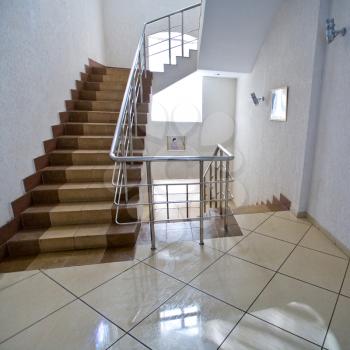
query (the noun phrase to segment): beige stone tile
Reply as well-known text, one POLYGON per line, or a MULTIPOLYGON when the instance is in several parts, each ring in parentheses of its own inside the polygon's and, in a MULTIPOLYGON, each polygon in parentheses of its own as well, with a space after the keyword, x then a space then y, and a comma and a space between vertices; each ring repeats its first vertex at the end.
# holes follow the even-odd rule
POLYGON ((297 244, 303 236, 310 226, 310 225, 302 223, 293 222, 290 220, 283 219, 273 216, 267 220, 260 226, 255 230, 257 232, 295 244, 297 244))
POLYGON ((201 246, 196 242, 178 242, 169 245, 156 254, 152 256, 144 262, 184 282, 188 282, 192 279, 222 255, 221 252, 205 246, 201 246))
POLYGON ((334 244, 324 233, 319 230, 313 225, 299 244, 303 246, 333 255, 344 258, 348 258, 341 249, 334 244))
POLYGON ((30 277, 38 273, 40 271, 36 270, 32 270, 28 271, 24 271, 5 273, 0 273, 0 291, 20 281, 30 277))
POLYGON ((64 289, 44 275, 40 273, 33 276, 0 291, 0 342, 4 340, 20 331, 54 311, 74 300, 74 297, 64 289))
POLYGON ((279 271, 288 275, 330 290, 335 292, 339 292, 343 280, 347 265, 347 261, 343 259, 302 247, 297 247, 279 271))
POLYGON ((244 214, 234 215, 234 217, 240 227, 248 230, 253 231, 254 230, 271 216, 271 213, 256 213, 252 214, 244 214))
POLYGON ((105 248, 107 245, 107 238, 106 233, 110 225, 108 224, 100 224, 96 225, 92 224, 90 225, 79 225, 74 235, 74 242, 75 248, 79 249, 90 248, 90 247, 97 248, 105 248))
POLYGON ((283 275, 277 274, 264 290, 250 309, 249 313, 254 315, 296 335, 300 336, 317 344, 322 345, 337 297, 337 294, 305 283, 283 275))
POLYGON ((241 236, 236 236, 222 237, 218 238, 206 239, 204 240, 204 244, 210 247, 218 250, 223 252, 227 252, 228 251, 250 233, 251 232, 246 230, 242 229, 241 230, 243 235, 241 236))
POLYGON ((329 350, 333 350, 350 349, 349 324, 350 326, 350 299, 342 296, 340 296, 336 307, 328 333, 326 339, 324 347, 329 350))
POLYGON ((294 249, 295 245, 272 238, 254 233, 251 233, 248 237, 231 249, 228 253, 235 256, 274 270, 277 270, 290 253, 294 249))
POLYGON ((147 348, 139 342, 127 334, 124 336, 119 340, 111 347, 110 346, 109 350, 146 350, 147 348))
POLYGON ((76 266, 45 270, 45 273, 77 296, 80 296, 118 275, 136 264, 136 260, 131 260, 129 261, 99 264, 80 266, 76 266))
POLYGON ((171 349, 217 349, 222 342, 243 314, 242 312, 197 290, 187 286, 164 304, 138 325, 131 333, 134 336, 152 349, 156 350, 171 349))
POLYGON ((183 287, 182 283, 142 263, 140 263, 132 268, 92 291, 83 297, 83 300, 115 323, 123 329, 129 330, 149 314, 161 305, 167 299, 183 287))
POLYGON ((46 252, 62 250, 70 250, 74 249, 74 236, 78 226, 52 226, 41 236, 39 240, 39 244, 41 252, 46 252))
POLYGON ((290 211, 278 211, 274 213, 274 216, 281 218, 287 219, 295 222, 309 224, 311 223, 305 218, 298 218, 290 211))
POLYGON ((78 300, 64 307, 1 345, 1 349, 11 350, 34 349, 39 350, 84 349, 105 349, 123 335, 123 331, 104 318, 80 301, 78 300))
POLYGON ((208 293, 228 303, 241 309, 246 310, 265 286, 272 277, 274 273, 271 271, 234 257, 229 255, 225 255, 206 270, 193 281, 190 283, 195 287, 208 293))
POLYGON ((345 277, 343 286, 342 287, 341 293, 346 296, 350 297, 350 269, 349 266, 345 277))
POLYGON ((278 349, 283 350, 320 350, 320 347, 271 325, 248 314, 246 314, 234 330, 229 336, 220 348, 223 350, 256 350, 260 349, 269 350, 274 350, 278 349))

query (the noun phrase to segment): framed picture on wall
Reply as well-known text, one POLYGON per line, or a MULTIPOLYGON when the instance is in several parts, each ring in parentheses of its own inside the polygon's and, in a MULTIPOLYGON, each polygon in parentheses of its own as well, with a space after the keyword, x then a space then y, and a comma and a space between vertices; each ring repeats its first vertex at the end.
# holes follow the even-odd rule
POLYGON ((271 103, 271 113, 270 120, 274 121, 278 121, 285 122, 287 119, 288 96, 288 87, 281 87, 283 88, 274 89, 272 90, 271 103))
POLYGON ((185 149, 185 136, 167 136, 167 150, 170 151, 184 151, 185 149))

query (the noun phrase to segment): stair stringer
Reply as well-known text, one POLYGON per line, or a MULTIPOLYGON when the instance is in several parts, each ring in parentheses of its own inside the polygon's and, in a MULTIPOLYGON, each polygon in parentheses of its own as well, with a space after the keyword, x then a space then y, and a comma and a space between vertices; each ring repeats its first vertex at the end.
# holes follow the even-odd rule
POLYGON ((190 50, 188 57, 177 56, 176 60, 176 64, 164 64, 164 72, 153 72, 152 91, 153 94, 157 93, 173 84, 189 75, 193 73, 197 70, 197 62, 198 50, 190 50))

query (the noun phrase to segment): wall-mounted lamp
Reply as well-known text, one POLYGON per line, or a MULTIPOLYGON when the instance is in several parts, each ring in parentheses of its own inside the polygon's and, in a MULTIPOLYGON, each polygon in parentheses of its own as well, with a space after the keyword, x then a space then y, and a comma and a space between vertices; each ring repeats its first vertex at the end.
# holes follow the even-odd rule
POLYGON ((256 105, 258 105, 266 99, 263 97, 257 97, 255 93, 253 93, 255 92, 251 93, 251 97, 253 101, 254 105, 258 106, 256 105))
POLYGON ((326 21, 326 39, 328 44, 330 44, 338 35, 345 36, 347 30, 345 27, 339 30, 336 30, 335 27, 335 22, 334 18, 328 18, 326 21))

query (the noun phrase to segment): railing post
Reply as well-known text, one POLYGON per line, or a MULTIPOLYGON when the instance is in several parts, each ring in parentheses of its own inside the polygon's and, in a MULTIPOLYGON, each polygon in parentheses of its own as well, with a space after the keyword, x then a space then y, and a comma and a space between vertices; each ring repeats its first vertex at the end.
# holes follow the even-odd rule
POLYGON ((150 231, 151 239, 151 249, 154 250, 156 249, 155 238, 154 217, 153 199, 152 186, 151 161, 146 161, 147 184, 148 192, 148 196, 149 216, 150 231))
POLYGON ((168 184, 166 184, 166 194, 167 210, 167 219, 169 220, 170 215, 169 214, 169 197, 168 188, 168 184))
POLYGON ((168 17, 168 33, 169 39, 168 39, 169 55, 169 64, 173 63, 171 61, 171 19, 169 15, 168 17))
POLYGON ((182 57, 184 57, 184 13, 182 10, 181 15, 181 39, 182 37, 181 43, 182 53, 182 57))
POLYGON ((212 196, 213 198, 212 193, 212 163, 211 161, 209 168, 209 206, 211 209, 212 205, 212 196))
MULTIPOLYGON (((219 162, 220 166, 219 171, 219 181, 220 179, 219 188, 219 192, 220 190, 219 197, 220 201, 219 206, 220 210, 220 214, 221 216, 223 212, 222 208, 223 192, 223 171, 222 167, 223 163, 221 159, 219 162)), ((221 158, 223 156, 223 152, 221 149, 219 154, 221 158)))
POLYGON ((227 218, 228 212, 228 207, 229 189, 229 162, 227 159, 226 164, 225 183, 225 211, 224 224, 224 228, 227 233, 228 227, 227 223, 228 219, 228 216, 227 218))
POLYGON ((141 52, 139 52, 139 68, 140 84, 140 99, 142 104, 144 102, 143 89, 143 72, 141 59, 142 55, 141 57, 141 52))
POLYGON ((204 215, 204 202, 203 204, 204 196, 204 188, 203 169, 204 163, 201 159, 199 162, 199 171, 200 191, 200 243, 198 244, 203 245, 204 243, 203 237, 204 235, 203 221, 204 215))
POLYGON ((136 123, 135 128, 135 136, 137 133, 137 121, 138 117, 137 112, 137 95, 136 91, 137 87, 137 84, 135 80, 136 79, 134 75, 133 81, 132 92, 132 104, 134 112, 134 119, 136 123))
POLYGON ((216 160, 214 164, 215 168, 214 178, 215 184, 215 207, 217 210, 218 206, 218 183, 217 185, 218 178, 217 169, 218 171, 217 167, 217 163, 218 164, 216 160))
POLYGON ((147 77, 147 62, 146 45, 146 34, 145 30, 147 29, 144 29, 143 38, 143 51, 144 61, 144 65, 145 77, 147 77))
POLYGON ((188 220, 189 216, 189 202, 188 204, 189 199, 189 195, 188 190, 189 192, 188 185, 187 183, 186 185, 186 216, 188 220))

